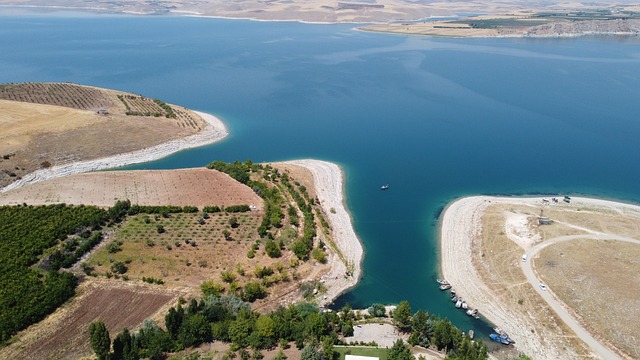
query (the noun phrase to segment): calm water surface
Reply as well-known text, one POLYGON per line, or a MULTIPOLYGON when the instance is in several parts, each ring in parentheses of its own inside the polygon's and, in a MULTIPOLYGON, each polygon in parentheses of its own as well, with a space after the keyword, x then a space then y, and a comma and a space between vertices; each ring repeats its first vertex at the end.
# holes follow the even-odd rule
POLYGON ((415 309, 420 307, 450 318, 457 325, 486 332, 485 328, 454 309, 434 283, 438 271, 437 218, 445 205, 456 198, 473 194, 571 193, 640 202, 640 115, 640 42, 637 38, 531 39, 443 39, 366 33, 352 30, 352 25, 318 25, 219 20, 198 18, 100 16, 59 14, 55 15, 0 15, 0 82, 67 81, 133 92, 220 116, 228 124, 231 135, 222 143, 181 153, 137 168, 160 169, 202 166, 214 159, 268 161, 308 158, 326 159, 342 165, 346 174, 347 203, 366 250, 363 279, 358 286, 337 301, 361 308, 375 302, 394 303, 407 298, 415 309), (390 191, 380 192, 380 184, 390 183, 390 191))

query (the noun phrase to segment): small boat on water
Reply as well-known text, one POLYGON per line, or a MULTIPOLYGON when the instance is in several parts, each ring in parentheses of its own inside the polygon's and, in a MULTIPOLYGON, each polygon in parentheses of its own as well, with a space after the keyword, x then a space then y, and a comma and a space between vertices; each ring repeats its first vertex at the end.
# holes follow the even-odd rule
POLYGON ((462 305, 463 300, 462 300, 459 298, 456 303, 455 306, 456 308, 460 308, 462 305))
POLYGON ((468 305, 464 300, 461 306, 462 308, 462 309, 466 310, 468 309, 468 305))
POLYGON ((456 295, 456 291, 452 289, 450 295, 450 297, 454 297, 456 295))
POLYGON ((458 301, 458 297, 454 297, 450 300, 454 303, 456 303, 458 301))
POLYGON ((389 185, 387 184, 381 186, 381 190, 384 190, 382 191, 389 189, 389 185))
POLYGON ((469 330, 468 333, 469 338, 472 339, 474 338, 474 330, 469 330))
POLYGON ((466 311, 466 313, 467 315, 472 317, 476 315, 478 311, 477 309, 470 309, 466 311))
POLYGON ((445 285, 450 283, 447 280, 443 279, 438 279, 436 280, 438 284, 445 285))
POLYGON ((439 287, 440 289, 440 290, 444 291, 450 289, 452 286, 449 284, 444 284, 439 287))

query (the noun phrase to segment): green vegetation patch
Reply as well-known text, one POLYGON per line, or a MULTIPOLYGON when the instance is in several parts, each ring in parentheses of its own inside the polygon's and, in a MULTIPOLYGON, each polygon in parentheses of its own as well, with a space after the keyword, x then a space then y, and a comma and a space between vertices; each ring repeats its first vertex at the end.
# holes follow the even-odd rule
MULTIPOLYGON (((99 229, 108 217, 107 212, 99 208, 82 206, 69 206, 61 204, 45 206, 0 206, 0 272, 0 341, 5 342, 18 331, 42 319, 74 294, 76 279, 72 274, 56 271, 58 266, 52 266, 51 261, 42 262, 39 267, 34 266, 43 254, 65 241, 73 234, 80 234, 90 229, 99 229), (42 269, 50 269, 49 273, 42 269)), ((74 251, 56 252, 62 256, 66 254, 74 254, 81 242, 77 240, 75 245, 68 246, 70 242, 64 243, 74 251)))

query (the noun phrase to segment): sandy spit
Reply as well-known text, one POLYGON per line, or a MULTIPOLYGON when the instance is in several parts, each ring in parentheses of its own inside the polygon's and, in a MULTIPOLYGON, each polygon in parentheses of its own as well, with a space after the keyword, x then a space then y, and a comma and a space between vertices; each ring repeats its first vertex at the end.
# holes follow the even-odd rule
MULTIPOLYGON (((468 302, 478 307, 479 311, 490 321, 503 329, 515 340, 517 349, 527 354, 537 354, 542 359, 555 359, 562 358, 563 350, 546 347, 538 336, 534 336, 528 331, 527 322, 517 316, 517 312, 511 311, 507 304, 500 303, 484 283, 472 262, 472 250, 474 241, 480 237, 482 229, 482 215, 489 206, 495 204, 512 204, 535 205, 540 206, 542 198, 521 198, 477 196, 459 199, 449 204, 442 217, 440 237, 441 255, 441 272, 443 277, 451 283, 458 293, 463 295, 468 302)), ((579 197, 572 197, 571 203, 575 206, 586 206, 607 209, 619 213, 636 212, 640 211, 638 206, 605 200, 579 197)))
POLYGON ((207 125, 203 130, 196 134, 180 139, 173 140, 168 142, 147 148, 123 154, 92 160, 71 163, 38 170, 25 176, 21 179, 1 189, 0 192, 4 192, 31 184, 37 182, 65 176, 80 173, 110 169, 132 164, 147 162, 157 160, 182 150, 208 145, 219 141, 226 137, 228 133, 224 123, 218 118, 210 114, 195 111, 203 120, 207 121, 207 125))
POLYGON ((351 219, 344 200, 344 185, 343 174, 339 166, 333 163, 317 160, 297 160, 284 162, 307 168, 313 175, 315 190, 321 205, 333 230, 333 239, 346 261, 353 269, 353 276, 345 276, 348 267, 337 255, 333 254, 328 258, 332 270, 322 278, 327 289, 326 296, 318 302, 320 306, 328 305, 344 292, 350 288, 356 285, 361 275, 361 264, 364 252, 361 244, 354 230, 351 219))

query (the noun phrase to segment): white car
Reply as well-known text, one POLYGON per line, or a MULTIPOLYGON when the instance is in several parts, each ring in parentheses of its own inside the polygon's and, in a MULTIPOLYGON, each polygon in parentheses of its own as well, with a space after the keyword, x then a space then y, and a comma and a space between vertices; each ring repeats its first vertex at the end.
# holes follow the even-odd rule
POLYGON ((546 291, 546 285, 542 283, 540 283, 539 286, 543 291, 546 291))
POLYGON ((527 258, 527 254, 523 254, 522 257, 522 261, 525 262, 526 262, 527 258))

